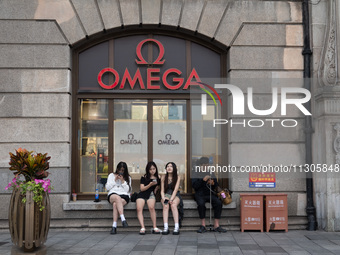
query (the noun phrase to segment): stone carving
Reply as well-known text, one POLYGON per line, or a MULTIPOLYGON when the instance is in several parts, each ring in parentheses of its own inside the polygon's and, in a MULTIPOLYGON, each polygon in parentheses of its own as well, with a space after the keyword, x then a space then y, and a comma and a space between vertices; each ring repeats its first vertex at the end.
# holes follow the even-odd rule
POLYGON ((333 86, 337 84, 338 76, 337 63, 337 55, 336 38, 337 34, 336 32, 337 26, 336 15, 335 0, 328 1, 329 6, 329 10, 328 31, 326 34, 325 43, 323 49, 323 55, 320 63, 318 75, 319 83, 324 86, 333 86))
POLYGON ((335 124, 334 128, 336 131, 337 132, 336 137, 334 141, 334 149, 336 153, 336 164, 340 164, 340 122, 335 124))

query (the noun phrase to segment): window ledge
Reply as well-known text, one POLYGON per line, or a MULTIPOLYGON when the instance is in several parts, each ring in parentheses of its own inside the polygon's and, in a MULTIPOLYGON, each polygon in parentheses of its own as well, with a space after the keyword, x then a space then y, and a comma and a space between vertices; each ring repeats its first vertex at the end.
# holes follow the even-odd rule
MULTIPOLYGON (((108 203, 108 201, 107 200, 103 200, 99 202, 94 202, 90 200, 79 200, 75 202, 71 201, 67 203, 63 203, 63 210, 66 211, 83 211, 104 210, 112 210, 112 205, 108 203)), ((184 210, 189 209, 187 210, 197 209, 197 205, 195 201, 193 200, 183 200, 184 204, 184 210)), ((136 210, 136 204, 135 202, 131 202, 123 208, 126 210, 136 210)), ((227 205, 223 205, 224 210, 225 209, 236 209, 236 201, 235 203, 234 201, 227 205)), ((157 202, 155 208, 158 209, 162 209, 162 204, 159 202, 157 202)), ((210 204, 207 204, 207 208, 210 208, 210 204)), ((144 207, 147 208, 147 205, 144 207)))

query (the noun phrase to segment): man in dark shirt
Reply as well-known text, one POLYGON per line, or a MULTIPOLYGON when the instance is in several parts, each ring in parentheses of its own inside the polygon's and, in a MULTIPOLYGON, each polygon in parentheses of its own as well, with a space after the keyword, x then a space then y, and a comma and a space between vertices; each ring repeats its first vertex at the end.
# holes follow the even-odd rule
MULTIPOLYGON (((201 218, 201 226, 197 232, 202 233, 206 232, 206 224, 205 220, 206 208, 205 203, 210 201, 214 211, 214 231, 217 232, 224 233, 228 231, 219 226, 219 219, 221 218, 222 208, 222 203, 220 199, 216 195, 213 191, 215 190, 218 185, 216 178, 208 174, 201 178, 197 178, 192 180, 192 185, 195 190, 195 201, 196 199, 200 220, 201 218)), ((206 157, 201 157, 199 161, 200 169, 202 170, 207 168, 209 164, 209 159, 206 157)))

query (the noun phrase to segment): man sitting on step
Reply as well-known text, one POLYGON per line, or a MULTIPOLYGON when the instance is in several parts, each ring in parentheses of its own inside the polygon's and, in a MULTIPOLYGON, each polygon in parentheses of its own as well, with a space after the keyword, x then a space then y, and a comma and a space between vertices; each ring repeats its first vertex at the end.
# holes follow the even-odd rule
MULTIPOLYGON (((205 219, 206 209, 205 202, 211 202, 214 212, 214 231, 217 232, 224 233, 228 231, 219 226, 219 219, 221 218, 222 208, 222 203, 220 199, 216 195, 213 191, 215 190, 218 185, 216 178, 211 178, 215 176, 206 175, 202 178, 197 178, 192 180, 192 186, 195 190, 195 201, 196 199, 200 220, 201 218, 201 225, 197 232, 198 233, 202 233, 207 232, 205 219)), ((206 157, 201 157, 198 162, 201 170, 206 169, 209 164, 209 159, 206 157)))

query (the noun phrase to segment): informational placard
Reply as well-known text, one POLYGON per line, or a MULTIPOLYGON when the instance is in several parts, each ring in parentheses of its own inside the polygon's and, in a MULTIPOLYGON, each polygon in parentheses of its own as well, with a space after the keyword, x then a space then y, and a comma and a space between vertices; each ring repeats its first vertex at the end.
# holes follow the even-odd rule
POLYGON ((249 173, 249 187, 252 188, 275 188, 276 186, 276 178, 275 173, 249 173))

